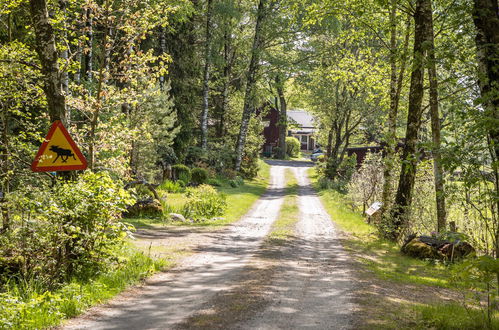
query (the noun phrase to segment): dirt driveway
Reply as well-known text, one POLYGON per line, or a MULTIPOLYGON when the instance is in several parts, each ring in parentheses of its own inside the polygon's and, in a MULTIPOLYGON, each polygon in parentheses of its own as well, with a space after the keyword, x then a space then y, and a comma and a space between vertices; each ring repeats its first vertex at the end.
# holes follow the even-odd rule
MULTIPOLYGON (((268 190, 242 219, 225 229, 212 232, 182 233, 185 237, 203 236, 203 243, 195 247, 195 253, 183 260, 180 265, 171 271, 158 274, 150 278, 144 285, 131 289, 104 305, 93 308, 83 315, 68 322, 63 329, 157 329, 186 328, 294 329, 342 329, 350 327, 353 307, 350 295, 352 289, 349 280, 349 271, 343 262, 346 255, 336 239, 336 234, 329 217, 309 184, 306 171, 311 164, 307 162, 271 161, 271 183, 268 190), (285 188, 284 168, 293 168, 300 184, 299 203, 301 218, 297 225, 294 239, 277 254, 272 263, 264 262, 262 254, 262 242, 278 215, 284 198, 285 188), (229 315, 218 323, 190 322, 199 311, 208 309, 215 310, 224 304, 233 306, 229 315), (242 282, 255 283, 244 287, 245 292, 236 291, 238 296, 243 296, 250 291, 260 299, 253 299, 251 308, 233 308, 234 295, 226 295, 240 287, 242 282), (271 264, 261 271, 250 271, 248 265, 271 264), (255 287, 262 288, 265 282, 264 292, 256 292, 255 287)), ((145 240, 167 240, 171 233, 142 232, 145 240)))

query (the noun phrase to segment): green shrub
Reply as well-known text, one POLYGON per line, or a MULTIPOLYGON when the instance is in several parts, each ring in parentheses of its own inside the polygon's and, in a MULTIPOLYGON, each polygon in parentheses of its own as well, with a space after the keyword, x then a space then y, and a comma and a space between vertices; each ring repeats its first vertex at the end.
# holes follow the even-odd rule
POLYGON ((221 187, 223 185, 221 180, 212 178, 210 179, 208 179, 207 184, 212 185, 210 186, 221 187))
POLYGON ((174 179, 175 181, 180 180, 184 181, 185 185, 191 182, 191 170, 185 165, 181 164, 177 164, 177 165, 172 166, 172 170, 174 179))
POLYGON ((197 185, 204 184, 207 182, 208 178, 208 173, 206 169, 202 168, 193 168, 191 171, 191 180, 193 184, 197 185))
POLYGON ((234 188, 238 187, 244 184, 244 179, 242 177, 238 176, 236 176, 235 179, 229 181, 230 186, 234 188))
POLYGON ((184 182, 180 180, 176 181, 166 180, 159 186, 159 189, 162 190, 166 191, 170 193, 177 193, 182 191, 184 186, 185 186, 185 182, 183 186, 182 183, 184 182))
POLYGON ((290 157, 298 157, 300 152, 300 148, 301 146, 300 142, 297 138, 293 137, 286 137, 286 154, 290 157))
POLYGON ((0 279, 10 277, 30 278, 49 285, 62 282, 74 276, 82 278, 106 268, 115 258, 112 250, 126 238, 127 227, 117 220, 125 210, 126 206, 132 204, 133 200, 128 192, 121 188, 122 184, 114 182, 107 174, 86 172, 74 182, 58 182, 50 189, 37 189, 29 187, 8 196, 11 211, 17 215, 12 230, 0 235, 0 279))
POLYGON ((224 214, 227 207, 226 199, 225 195, 218 193, 216 189, 209 185, 200 185, 199 187, 193 188, 188 188, 186 193, 187 201, 182 209, 181 213, 186 217, 196 221, 200 221, 213 218, 224 214))

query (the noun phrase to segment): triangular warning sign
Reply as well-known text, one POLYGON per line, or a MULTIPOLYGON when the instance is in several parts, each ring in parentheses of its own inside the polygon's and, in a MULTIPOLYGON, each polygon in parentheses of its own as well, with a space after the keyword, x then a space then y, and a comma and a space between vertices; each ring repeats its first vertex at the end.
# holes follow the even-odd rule
POLYGON ((61 121, 55 121, 52 125, 31 166, 32 171, 39 172, 50 171, 60 171, 83 170, 87 168, 87 161, 63 125, 61 121))

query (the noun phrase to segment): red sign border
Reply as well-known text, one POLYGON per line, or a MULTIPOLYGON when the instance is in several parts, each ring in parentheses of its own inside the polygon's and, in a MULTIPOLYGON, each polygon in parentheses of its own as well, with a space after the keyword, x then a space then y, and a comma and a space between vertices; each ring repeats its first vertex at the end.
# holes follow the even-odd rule
POLYGON ((31 165, 31 170, 35 172, 41 172, 64 171, 80 170, 84 170, 88 167, 87 161, 74 141, 71 137, 61 121, 57 120, 58 121, 54 121, 44 141, 40 147, 36 156, 34 160, 31 165), (83 163, 80 165, 66 165, 50 166, 38 167, 38 165, 40 158, 44 153, 54 133, 57 128, 59 128, 75 153, 81 161, 83 163))

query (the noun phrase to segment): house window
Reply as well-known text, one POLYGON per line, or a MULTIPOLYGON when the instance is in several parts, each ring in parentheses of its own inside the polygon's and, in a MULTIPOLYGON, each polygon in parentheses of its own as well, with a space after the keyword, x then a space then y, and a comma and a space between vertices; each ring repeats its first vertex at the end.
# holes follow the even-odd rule
POLYGON ((302 135, 301 138, 301 142, 304 143, 308 143, 308 136, 304 135, 302 135))

